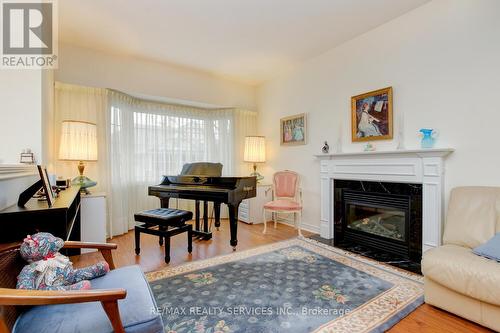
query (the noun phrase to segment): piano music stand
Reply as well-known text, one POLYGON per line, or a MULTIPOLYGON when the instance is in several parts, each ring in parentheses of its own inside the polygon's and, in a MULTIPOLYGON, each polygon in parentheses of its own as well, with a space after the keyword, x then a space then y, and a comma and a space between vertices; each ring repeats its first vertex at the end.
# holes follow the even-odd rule
MULTIPOLYGON (((215 177, 221 177, 223 167, 222 163, 198 162, 195 163, 188 163, 184 164, 180 175, 189 175, 215 177)), ((195 226, 193 232, 192 232, 194 236, 207 240, 212 239, 212 234, 209 227, 208 208, 208 201, 203 201, 203 230, 201 229, 200 220, 200 201, 195 199, 195 226)), ((214 202, 213 210, 214 210, 215 227, 219 231, 220 223, 220 212, 221 202, 214 202)))

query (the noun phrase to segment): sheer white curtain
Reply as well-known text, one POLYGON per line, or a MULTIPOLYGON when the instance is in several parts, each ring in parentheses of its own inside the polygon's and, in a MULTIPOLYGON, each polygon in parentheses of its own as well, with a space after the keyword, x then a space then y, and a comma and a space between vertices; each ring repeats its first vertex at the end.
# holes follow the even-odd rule
POLYGON ((234 163, 234 175, 247 176, 252 172, 252 164, 244 162, 244 155, 245 137, 257 135, 257 113, 258 112, 240 109, 232 109, 233 129, 234 133, 233 137, 234 155, 233 159, 234 163))
MULTIPOLYGON (((84 87, 56 82, 55 89, 55 115, 54 119, 55 153, 59 150, 61 122, 65 120, 81 120, 97 123, 98 147, 98 162, 88 162, 84 173, 99 183, 93 192, 102 191, 107 193, 108 213, 108 235, 113 236, 125 233, 134 226, 133 214, 138 211, 159 206, 159 199, 147 196, 148 185, 159 183, 163 175, 175 175, 179 173, 184 163, 204 161, 219 162, 224 165, 223 174, 228 176, 247 175, 250 171, 248 164, 243 162, 244 137, 248 135, 256 135, 256 112, 231 108, 214 110, 151 102, 135 98, 125 94, 107 89, 84 87)), ((57 175, 72 178, 77 175, 77 162, 58 161, 56 155, 53 163, 57 175)), ((193 201, 182 201, 172 204, 184 209, 193 209, 193 201)), ((223 209, 221 213, 225 216, 227 210, 223 209)))
POLYGON ((109 118, 108 93, 107 89, 84 87, 76 85, 67 84, 55 82, 54 117, 54 144, 53 151, 55 152, 54 160, 51 162, 57 175, 67 178, 72 178, 78 175, 77 167, 78 161, 60 161, 58 157, 61 135, 61 125, 63 121, 68 120, 86 121, 97 124, 98 162, 86 162, 85 174, 92 179, 98 182, 97 187, 92 189, 94 192, 99 191, 108 192, 109 182, 109 132, 108 128, 109 118))
MULTIPOLYGON (((218 162, 223 164, 223 175, 232 175, 245 174, 242 159, 241 145, 245 136, 255 134, 256 112, 231 109, 212 110, 144 101, 116 91, 109 91, 110 119, 109 123, 110 133, 110 181, 112 218, 110 229, 112 236, 124 233, 134 226, 133 213, 144 209, 158 207, 159 199, 147 195, 148 185, 159 183, 163 175, 177 175, 185 163, 205 161, 210 162, 218 162)), ((171 203, 183 209, 193 209, 192 201, 181 201, 171 203)), ((225 215, 224 208, 221 214, 225 215)))

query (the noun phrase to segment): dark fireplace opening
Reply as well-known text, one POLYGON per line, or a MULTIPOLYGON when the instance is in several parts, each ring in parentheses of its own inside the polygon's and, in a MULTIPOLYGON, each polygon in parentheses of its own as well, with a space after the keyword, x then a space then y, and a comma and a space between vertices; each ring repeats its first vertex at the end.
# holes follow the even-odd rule
POLYGON ((329 240, 314 236, 317 240, 352 252, 414 272, 420 273, 420 264, 422 253, 422 184, 416 184, 366 181, 344 180, 334 180, 334 240, 329 240))
POLYGON ((345 239, 356 243, 360 245, 364 245, 376 248, 409 258, 409 246, 410 196, 406 195, 396 195, 384 193, 376 193, 348 190, 343 190, 344 215, 342 222, 342 226, 345 239))
POLYGON ((356 203, 346 203, 346 215, 347 229, 356 232, 356 231, 385 238, 389 238, 393 241, 397 241, 406 242, 407 238, 406 234, 407 226, 407 211, 390 207, 372 207, 356 203))

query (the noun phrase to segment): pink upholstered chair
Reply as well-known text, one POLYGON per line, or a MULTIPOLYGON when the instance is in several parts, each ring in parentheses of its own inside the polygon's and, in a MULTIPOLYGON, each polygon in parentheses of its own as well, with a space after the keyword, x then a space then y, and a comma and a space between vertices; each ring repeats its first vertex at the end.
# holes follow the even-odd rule
POLYGON ((300 226, 301 222, 302 204, 301 191, 299 187, 300 178, 296 172, 287 170, 276 172, 273 176, 273 200, 265 204, 263 210, 264 229, 262 233, 266 233, 267 228, 266 210, 273 213, 274 226, 276 229, 277 223, 277 213, 293 213, 295 226, 298 230, 299 236, 302 236, 300 226), (299 217, 297 220, 297 214, 299 217))

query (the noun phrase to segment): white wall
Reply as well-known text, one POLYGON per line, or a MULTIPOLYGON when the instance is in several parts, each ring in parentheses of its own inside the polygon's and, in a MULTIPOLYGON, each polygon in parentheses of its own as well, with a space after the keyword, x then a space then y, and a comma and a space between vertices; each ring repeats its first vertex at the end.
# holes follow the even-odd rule
POLYGON ((18 163, 21 151, 24 149, 29 148, 33 151, 38 161, 42 160, 42 129, 41 84, 42 70, 27 70, 5 69, 0 71, 0 163, 9 164, 18 163))
MULTIPOLYGON (((500 101, 498 97, 500 93, 500 0, 435 0, 305 63, 293 73, 261 86, 257 92, 260 134, 265 135, 268 141, 268 160, 264 169, 267 179, 276 170, 288 168, 298 171, 303 176, 304 206, 304 222, 314 229, 319 227, 320 213, 319 163, 312 155, 320 153, 323 141, 327 139, 332 147, 342 126, 343 151, 362 151, 363 145, 351 143, 350 132, 350 96, 392 85, 394 92, 395 132, 397 137, 397 117, 404 112, 405 146, 416 149, 419 145, 417 130, 426 126, 440 130, 439 146, 456 148, 456 152, 448 158, 446 170, 446 194, 453 187, 460 185, 500 185, 499 169, 500 165, 499 143, 500 101), (308 145, 282 148, 279 143, 279 118, 302 112, 308 113, 308 145)), ((395 141, 374 142, 379 150, 396 148, 395 141)))
POLYGON ((42 116, 42 160, 44 164, 50 172, 53 172, 54 167, 50 162, 54 160, 55 155, 54 136, 55 136, 54 129, 54 70, 44 70, 42 73, 42 80, 41 84, 42 98, 41 102, 42 116))
MULTIPOLYGON (((21 150, 30 148, 35 155, 37 163, 44 163, 49 160, 49 156, 52 139, 50 127, 52 123, 53 103, 53 74, 51 70, 9 70, 0 70, 0 170, 3 164, 18 164, 21 150)), ((17 202, 19 194, 34 183, 38 179, 37 175, 20 177, 16 175, 7 179, 4 175, 0 181, 0 210, 17 202)))
POLYGON ((203 103, 220 106, 229 106, 238 107, 255 110, 255 91, 254 87, 223 79, 207 73, 178 66, 143 60, 124 55, 109 54, 65 44, 59 44, 59 68, 55 73, 55 79, 62 82, 102 88, 110 88, 127 92, 182 100, 203 103))
POLYGON ((39 178, 36 174, 35 176, 30 176, 16 177, 5 179, 0 179, 0 210, 15 204, 19 198, 19 194, 35 183, 39 178))

